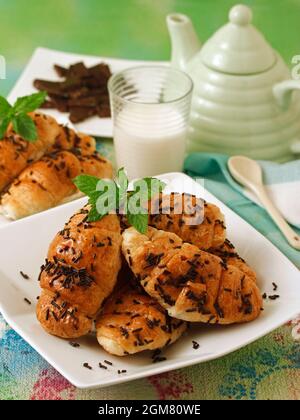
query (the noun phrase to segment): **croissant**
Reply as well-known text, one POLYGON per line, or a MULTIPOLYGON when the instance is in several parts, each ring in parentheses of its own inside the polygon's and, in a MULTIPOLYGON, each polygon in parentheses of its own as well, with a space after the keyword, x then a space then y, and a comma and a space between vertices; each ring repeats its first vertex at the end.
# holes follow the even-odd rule
POLYGON ((148 228, 147 235, 142 235, 133 228, 129 228, 123 232, 123 253, 133 272, 137 277, 147 293, 158 301, 168 312, 170 316, 187 321, 226 324, 245 322, 252 320, 259 316, 262 306, 262 300, 260 292, 255 280, 233 265, 227 264, 220 257, 208 253, 191 244, 183 242, 177 235, 152 228, 148 228))
POLYGON ((250 277, 256 282, 257 281, 257 277, 255 272, 237 252, 234 245, 227 239, 226 239, 223 245, 217 248, 212 248, 207 251, 210 253, 216 255, 222 259, 227 265, 232 265, 236 267, 240 270, 245 274, 250 277))
POLYGON ((106 178, 112 178, 112 164, 96 152, 89 156, 83 156, 78 149, 76 154, 66 151, 60 152, 45 156, 40 160, 30 165, 17 177, 1 200, 1 210, 3 215, 14 220, 22 218, 45 210, 54 207, 76 195, 77 189, 72 180, 78 175, 83 173, 106 178))
POLYGON ((9 126, 4 138, 0 142, 0 193, 4 190, 25 167, 30 163, 37 160, 47 152, 53 145, 60 130, 58 124, 52 117, 36 113, 31 113, 30 115, 35 123, 38 135, 38 139, 33 143, 28 142, 15 133, 11 124, 9 126))
POLYGON ((42 292, 37 304, 36 312, 38 320, 48 333, 65 338, 75 338, 85 335, 91 330, 94 318, 104 299, 110 295, 116 283, 121 264, 121 241, 120 224, 117 215, 107 215, 99 221, 91 223, 87 221, 89 208, 85 207, 68 221, 63 230, 58 233, 50 245, 46 261, 42 267, 39 278, 42 292))
POLYGON ((226 229, 223 215, 220 210, 215 204, 207 203, 204 200, 193 195, 173 193, 170 195, 161 195, 159 199, 154 204, 154 209, 159 209, 159 214, 150 216, 149 224, 153 227, 166 231, 176 233, 184 242, 188 242, 197 246, 201 249, 218 256, 224 260, 227 264, 234 265, 246 274, 256 280, 256 274, 238 254, 234 246, 226 237, 226 229), (195 209, 198 204, 199 218, 199 225, 189 225, 185 222, 194 215, 188 215, 184 213, 184 200, 187 200, 187 204, 191 204, 195 209), (171 215, 162 214, 162 209, 166 208, 170 202, 171 215), (174 213, 174 209, 182 205, 183 215, 174 213))
POLYGON ((246 274, 256 280, 256 274, 238 254, 235 248, 232 244, 226 237, 226 229, 223 215, 220 210, 215 204, 207 203, 204 200, 188 194, 174 194, 168 195, 162 195, 154 207, 160 209, 159 215, 151 215, 149 223, 151 227, 175 233, 184 241, 196 245, 201 249, 218 256, 224 260, 227 264, 234 265, 246 274), (184 203, 185 198, 190 200, 193 206, 199 205, 200 210, 202 207, 203 213, 199 213, 200 225, 187 225, 186 221, 190 217, 183 212, 183 215, 174 215, 174 209, 184 203), (161 210, 168 205, 170 201, 171 215, 167 215, 161 214, 161 210))
POLYGON ((80 149, 81 153, 88 155, 92 154, 96 149, 96 143, 95 139, 85 134, 75 132, 72 128, 63 125, 59 125, 59 131, 57 137, 56 135, 55 141, 50 151, 51 152, 61 150, 65 150, 80 149))
MULTIPOLYGON (((210 248, 218 248, 224 243, 226 235, 226 229, 223 215, 218 207, 210 203, 206 203, 204 200, 193 195, 187 194, 173 193, 169 195, 163 193, 157 198, 148 203, 149 225, 155 228, 177 234, 182 240, 196 245, 201 249, 206 250, 210 248)), ((123 228, 128 227, 126 219, 123 215, 121 220, 123 228)))
POLYGON ((152 298, 144 292, 135 287, 128 280, 125 284, 119 281, 117 285, 116 289, 106 302, 100 315, 96 323, 97 337, 99 344, 108 352, 114 355, 122 356, 137 353, 146 350, 154 350, 159 349, 176 341, 183 334, 187 327, 187 323, 181 320, 170 318, 166 310, 161 307, 156 300, 152 298))
POLYGON ((96 176, 100 178, 106 178, 113 179, 113 168, 111 162, 103 156, 96 151, 91 154, 81 154, 77 152, 77 157, 80 163, 81 169, 81 173, 96 176))

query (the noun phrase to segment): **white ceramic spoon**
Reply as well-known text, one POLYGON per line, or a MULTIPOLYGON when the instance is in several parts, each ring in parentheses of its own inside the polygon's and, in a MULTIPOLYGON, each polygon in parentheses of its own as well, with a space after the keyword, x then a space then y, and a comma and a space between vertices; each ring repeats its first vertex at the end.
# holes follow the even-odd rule
POLYGON ((274 205, 267 194, 263 183, 262 170, 259 164, 253 160, 243 156, 234 156, 229 159, 228 163, 229 171, 235 180, 253 192, 257 196, 261 203, 277 225, 291 246, 300 251, 300 237, 290 226, 285 220, 281 214, 274 205))

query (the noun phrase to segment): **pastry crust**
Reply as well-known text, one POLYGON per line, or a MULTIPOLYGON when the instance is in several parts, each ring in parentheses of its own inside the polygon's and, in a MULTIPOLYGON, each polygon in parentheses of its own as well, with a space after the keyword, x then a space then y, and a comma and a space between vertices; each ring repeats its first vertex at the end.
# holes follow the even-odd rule
POLYGON ((19 219, 48 209, 57 206, 79 191, 78 190, 72 180, 77 176, 83 173, 96 176, 103 178, 111 178, 113 174, 112 164, 96 152, 91 155, 82 155, 78 149, 75 154, 69 151, 63 151, 45 156, 40 160, 31 164, 17 177, 1 200, 1 211, 3 215, 13 220, 19 219))
POLYGON ((170 318, 166 311, 152 298, 144 292, 140 291, 127 282, 127 284, 120 285, 118 284, 115 291, 105 304, 103 310, 96 323, 97 337, 99 344, 108 352, 114 355, 121 356, 138 353, 145 350, 154 350, 159 349, 176 341, 183 334, 187 327, 187 323, 183 321, 170 318))
POLYGON ((64 338, 78 338, 91 332, 93 324, 92 318, 79 310, 77 305, 73 305, 61 298, 55 293, 43 290, 39 299, 37 309, 37 315, 38 319, 47 333, 64 338))
POLYGON ((134 228, 127 229, 123 234, 123 253, 133 272, 149 295, 157 300, 168 312, 170 316, 187 321, 196 322, 228 324, 252 321, 259 316, 262 306, 262 300, 260 291, 254 278, 248 275, 238 267, 228 264, 217 256, 201 250, 194 245, 184 242, 175 235, 149 227, 146 235, 139 234, 134 228))
MULTIPOLYGON (((170 195, 166 194, 162 194, 157 198, 148 203, 149 225, 157 229, 177 234, 183 241, 192 243, 201 249, 206 250, 210 248, 216 248, 222 246, 226 237, 226 229, 223 215, 218 207, 210 203, 207 203, 202 199, 190 194, 171 193, 170 195)), ((125 217, 122 217, 122 224, 124 228, 129 227, 125 217)))
POLYGON ((96 176, 103 179, 103 178, 112 179, 113 177, 113 168, 111 162, 103 156, 96 151, 95 150, 92 154, 78 153, 78 151, 76 155, 80 163, 81 169, 81 173, 96 176))
POLYGON ((210 253, 216 255, 222 259, 226 264, 234 266, 250 277, 256 282, 257 281, 257 277, 255 272, 247 263, 237 252, 234 245, 227 239, 226 239, 223 245, 217 248, 212 248, 207 251, 210 253))
POLYGON ((49 248, 46 263, 42 266, 40 276, 40 285, 43 290, 42 294, 37 304, 37 317, 44 328, 52 334, 62 337, 72 338, 81 336, 87 333, 91 328, 93 320, 104 299, 108 297, 114 288, 121 265, 121 238, 119 221, 116 215, 107 215, 99 221, 91 223, 87 221, 89 207, 86 207, 72 217, 62 230, 56 235, 49 248), (75 309, 71 317, 65 319, 65 308, 75 309))
POLYGON ((59 126, 53 118, 47 115, 36 113, 30 113, 29 116, 31 116, 36 126, 38 135, 38 139, 33 143, 28 142, 15 133, 11 124, 9 126, 5 136, 0 142, 0 193, 18 176, 21 171, 25 169, 28 164, 41 158, 47 151, 51 149, 60 130, 59 126))
POLYGON ((50 152, 61 150, 67 150, 80 149, 81 153, 88 155, 92 154, 96 149, 96 143, 95 139, 87 135, 82 133, 78 133, 71 128, 63 125, 59 125, 59 132, 51 149, 50 152))

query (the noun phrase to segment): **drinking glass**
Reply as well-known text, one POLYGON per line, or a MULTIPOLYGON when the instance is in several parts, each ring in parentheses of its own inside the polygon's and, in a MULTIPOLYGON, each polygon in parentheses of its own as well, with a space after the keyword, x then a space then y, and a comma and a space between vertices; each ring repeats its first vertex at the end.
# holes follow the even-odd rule
POLYGON ((168 172, 182 171, 185 153, 186 137, 193 85, 191 78, 183 72, 166 66, 139 66, 122 71, 112 76, 108 84, 112 113, 115 154, 118 167, 124 167, 130 179, 157 175, 168 172))

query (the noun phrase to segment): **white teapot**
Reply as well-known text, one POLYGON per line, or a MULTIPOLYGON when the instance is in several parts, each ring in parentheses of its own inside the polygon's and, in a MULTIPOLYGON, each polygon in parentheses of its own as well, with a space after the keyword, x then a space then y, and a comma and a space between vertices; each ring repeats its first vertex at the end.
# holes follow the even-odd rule
POLYGON ((300 90, 300 81, 290 79, 290 72, 280 55, 272 49, 260 32, 251 24, 252 16, 251 9, 243 5, 237 5, 230 10, 228 23, 217 31, 201 48, 191 21, 187 16, 179 14, 168 15, 167 20, 172 46, 172 65, 187 72, 194 81, 194 90, 189 131, 188 151, 205 151, 231 154, 242 154, 257 159, 284 161, 291 159, 294 153, 300 153, 300 101, 299 92, 292 93, 295 89, 300 90))

